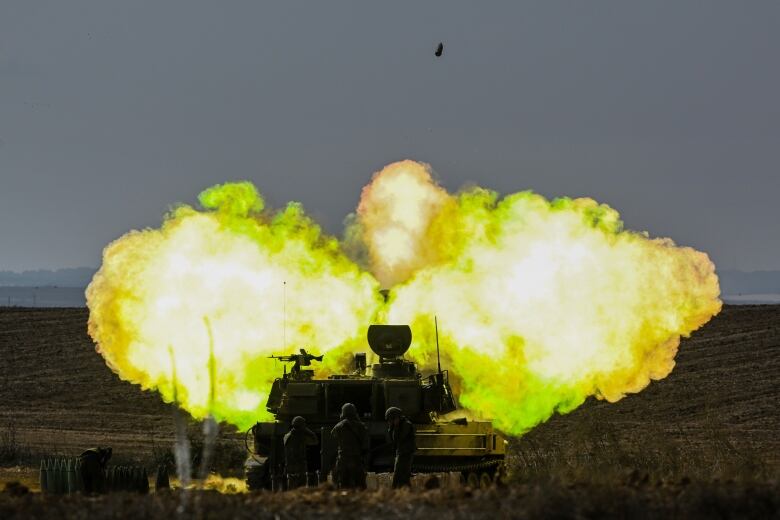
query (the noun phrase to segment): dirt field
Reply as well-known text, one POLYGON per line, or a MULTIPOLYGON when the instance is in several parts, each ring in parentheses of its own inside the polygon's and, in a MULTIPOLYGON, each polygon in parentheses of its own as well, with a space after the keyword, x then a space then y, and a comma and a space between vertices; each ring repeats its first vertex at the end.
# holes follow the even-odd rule
POLYGON ((141 392, 138 387, 122 381, 106 367, 86 332, 87 309, 1 309, 0 314, 0 354, 4 362, 0 374, 0 427, 15 428, 17 440, 37 453, 76 454, 85 447, 103 444, 112 445, 117 453, 139 461, 150 453, 153 442, 169 444, 173 430, 170 410, 155 394, 141 392))
POLYGON ((415 492, 383 490, 375 492, 341 492, 320 488, 277 494, 267 492, 238 495, 222 495, 212 492, 190 495, 184 504, 180 493, 157 493, 141 497, 124 493, 98 497, 49 497, 37 494, 16 497, 0 492, 0 518, 15 519, 83 518, 96 519, 122 518, 285 519, 305 518, 374 519, 441 518, 456 519, 541 518, 708 518, 774 518, 780 504, 776 488, 764 484, 749 486, 726 484, 675 483, 663 485, 627 485, 617 486, 589 485, 567 486, 546 483, 534 485, 519 485, 501 489, 478 490, 462 489, 415 492))
POLYGON ((682 341, 675 369, 666 379, 652 383, 649 387, 614 404, 592 401, 569 415, 555 417, 530 432, 515 444, 513 453, 519 466, 526 467, 540 460, 545 469, 555 465, 554 472, 560 471, 562 459, 584 456, 585 461, 562 464, 587 468, 595 460, 612 467, 637 468, 653 473, 707 477, 720 476, 730 478, 736 472, 777 476, 780 471, 780 305, 757 305, 753 306, 726 306, 720 314, 692 337, 682 341))
MULTIPOLYGON (((780 305, 768 306, 727 306, 711 323, 681 345, 677 367, 668 378, 613 405, 593 400, 568 416, 558 416, 511 444, 509 461, 516 482, 510 490, 475 493, 462 510, 464 518, 490 505, 495 513, 534 512, 521 504, 532 494, 536 505, 545 504, 544 492, 564 503, 564 516, 605 508, 618 515, 627 508, 659 507, 668 513, 679 503, 692 508, 701 497, 681 500, 678 495, 696 488, 726 509, 746 504, 777 509, 777 477, 780 470, 780 305), (593 499, 611 492, 612 502, 602 505, 593 499), (742 483, 724 487, 723 482, 742 483)), ((72 455, 91 445, 113 445, 116 461, 154 465, 155 453, 171 445, 173 433, 171 410, 155 394, 140 392, 138 387, 119 380, 104 364, 86 333, 87 310, 75 309, 24 309, 0 308, 0 451, 6 469, 0 480, 21 479, 33 483, 35 471, 21 466, 34 467, 41 455, 72 455)), ((401 506, 384 509, 383 517, 401 517, 403 512, 427 513, 449 502, 440 490, 405 498, 401 506)), ((26 512, 63 508, 80 499, 11 498, 6 493, 0 499, 0 517, 24 501, 26 512)), ((370 511, 349 503, 354 499, 322 490, 317 511, 326 514, 347 506, 352 515, 365 516, 370 511)), ((279 502, 276 509, 257 510, 258 497, 225 498, 228 510, 254 509, 258 514, 274 510, 287 517, 302 513, 279 502)), ((179 498, 149 497, 140 506, 167 515, 179 498)), ((115 508, 122 497, 88 499, 89 508, 104 500, 115 508)), ((223 441, 240 450, 239 436, 226 434, 223 441)))

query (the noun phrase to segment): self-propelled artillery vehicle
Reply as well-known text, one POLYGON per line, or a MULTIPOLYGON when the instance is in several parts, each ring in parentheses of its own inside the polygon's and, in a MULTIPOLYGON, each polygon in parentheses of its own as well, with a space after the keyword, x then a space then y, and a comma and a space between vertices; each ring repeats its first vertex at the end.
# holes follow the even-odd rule
POLYGON ((331 430, 339 420, 342 405, 349 402, 354 404, 370 435, 370 448, 367 459, 367 472, 392 472, 393 453, 386 436, 385 410, 392 406, 399 407, 415 426, 417 450, 414 457, 413 472, 420 473, 459 472, 472 485, 486 485, 502 472, 506 440, 488 421, 473 421, 463 418, 444 420, 441 416, 457 411, 456 400, 450 388, 448 370, 441 370, 424 376, 412 362, 402 357, 413 341, 409 325, 370 325, 367 335, 369 346, 378 357, 379 362, 367 367, 366 353, 355 353, 352 373, 318 379, 311 368, 313 361, 321 361, 323 356, 315 356, 301 349, 299 353, 275 358, 293 364, 292 368, 274 381, 266 406, 276 419, 271 422, 261 422, 252 427, 253 447, 246 465, 247 484, 250 489, 270 488, 283 490, 285 483, 283 437, 290 429, 294 416, 304 416, 308 427, 319 436, 319 445, 308 447, 309 484, 325 481, 335 462, 336 446, 330 435, 331 430))

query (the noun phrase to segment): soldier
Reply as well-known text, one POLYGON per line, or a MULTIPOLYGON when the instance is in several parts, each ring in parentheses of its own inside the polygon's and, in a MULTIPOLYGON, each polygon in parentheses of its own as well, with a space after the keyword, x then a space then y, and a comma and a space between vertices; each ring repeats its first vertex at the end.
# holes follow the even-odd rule
POLYGON ((366 489, 365 459, 367 455, 369 439, 367 429, 358 416, 356 407, 351 403, 347 403, 342 406, 341 421, 331 430, 331 435, 336 441, 338 447, 337 458, 333 471, 334 480, 338 488, 357 488, 366 489))
POLYGON ((400 409, 396 407, 391 407, 386 410, 385 418, 388 423, 388 435, 395 452, 394 470, 393 474, 392 487, 397 488, 404 486, 411 486, 410 480, 412 463, 414 452, 416 451, 415 432, 413 424, 405 417, 400 409))
POLYGON ((306 422, 304 418, 300 416, 295 416, 291 422, 292 428, 283 438, 285 458, 285 472, 287 479, 287 489, 293 489, 306 485, 306 479, 308 471, 306 451, 306 446, 317 445, 319 441, 315 433, 306 427, 306 422))
POLYGON ((112 447, 103 448, 98 447, 86 450, 79 457, 81 464, 81 477, 84 485, 83 489, 85 494, 99 493, 104 491, 104 474, 107 463, 112 455, 112 447))

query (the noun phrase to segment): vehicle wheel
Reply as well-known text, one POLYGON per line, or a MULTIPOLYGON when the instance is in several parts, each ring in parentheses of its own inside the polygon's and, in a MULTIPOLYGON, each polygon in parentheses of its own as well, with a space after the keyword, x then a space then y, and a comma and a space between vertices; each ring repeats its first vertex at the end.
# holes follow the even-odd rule
POLYGON ((482 489, 486 489, 491 487, 493 483, 493 480, 490 474, 484 472, 480 474, 479 487, 482 489))
POLYGON ((494 476, 494 483, 499 486, 507 485, 508 480, 507 475, 506 468, 504 464, 500 464, 496 469, 494 476))
POLYGON ((466 484, 470 487, 474 489, 479 487, 480 483, 480 480, 478 476, 475 472, 469 472, 466 478, 466 484))

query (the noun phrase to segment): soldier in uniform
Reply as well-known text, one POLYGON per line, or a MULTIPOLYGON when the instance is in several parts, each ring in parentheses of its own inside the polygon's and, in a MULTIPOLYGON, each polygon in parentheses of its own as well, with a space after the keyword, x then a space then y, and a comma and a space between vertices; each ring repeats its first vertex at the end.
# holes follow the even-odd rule
POLYGON ((357 488, 366 489, 365 459, 368 452, 369 438, 367 428, 359 419, 356 407, 351 403, 347 403, 342 406, 341 421, 331 430, 331 435, 335 439, 338 448, 336 463, 333 470, 334 480, 338 488, 357 488))
POLYGON ((411 486, 411 470, 414 452, 416 451, 415 432, 413 424, 405 417, 400 409, 396 407, 391 407, 386 410, 385 418, 388 423, 388 435, 395 452, 394 470, 393 474, 392 487, 397 488, 404 486, 411 486))
POLYGON ((112 455, 112 447, 103 448, 98 447, 86 450, 79 457, 81 464, 81 477, 84 485, 83 489, 85 494, 99 493, 104 491, 104 474, 106 466, 112 455))
POLYGON ((319 441, 315 433, 306 427, 306 422, 304 418, 300 416, 295 416, 291 423, 293 428, 283 437, 285 460, 285 472, 287 479, 287 489, 293 489, 306 485, 306 479, 308 471, 306 451, 306 446, 317 445, 319 441))

